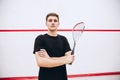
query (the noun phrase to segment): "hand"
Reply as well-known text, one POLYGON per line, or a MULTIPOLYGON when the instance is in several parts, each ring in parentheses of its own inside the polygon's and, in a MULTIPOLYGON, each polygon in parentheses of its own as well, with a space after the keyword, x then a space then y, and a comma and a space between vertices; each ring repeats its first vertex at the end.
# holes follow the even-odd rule
POLYGON ((66 58, 66 64, 68 64, 73 63, 74 59, 74 55, 67 55, 66 58))
POLYGON ((41 56, 39 57, 43 57, 50 58, 50 57, 45 49, 40 49, 40 51, 38 51, 38 54, 41 56))
POLYGON ((67 56, 67 55, 71 55, 71 52, 73 51, 68 51, 64 54, 67 56))
POLYGON ((73 51, 69 51, 65 53, 66 58, 66 62, 67 64, 72 63, 73 63, 74 59, 74 55, 71 55, 71 52, 73 51))

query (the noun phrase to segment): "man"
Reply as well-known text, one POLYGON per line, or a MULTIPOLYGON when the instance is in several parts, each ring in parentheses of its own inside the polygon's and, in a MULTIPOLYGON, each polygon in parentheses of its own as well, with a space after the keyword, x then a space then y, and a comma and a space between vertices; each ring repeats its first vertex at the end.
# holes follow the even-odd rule
POLYGON ((57 34, 57 29, 60 23, 59 22, 59 16, 55 13, 49 13, 46 17, 46 25, 48 28, 48 33, 47 33, 43 35, 39 35, 35 40, 34 48, 34 52, 32 53, 34 53, 36 57, 36 61, 38 65, 39 68, 40 66, 39 75, 39 80, 67 80, 66 64, 72 63, 74 61, 74 57, 75 56, 71 55, 71 50, 69 44, 67 40, 64 36, 57 34))

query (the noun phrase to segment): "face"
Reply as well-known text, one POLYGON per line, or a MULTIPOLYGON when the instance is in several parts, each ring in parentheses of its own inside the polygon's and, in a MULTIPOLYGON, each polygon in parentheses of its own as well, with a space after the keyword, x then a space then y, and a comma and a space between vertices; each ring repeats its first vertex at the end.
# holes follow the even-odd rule
POLYGON ((50 16, 47 18, 46 25, 47 26, 49 31, 56 31, 59 25, 59 21, 57 17, 55 16, 50 16))

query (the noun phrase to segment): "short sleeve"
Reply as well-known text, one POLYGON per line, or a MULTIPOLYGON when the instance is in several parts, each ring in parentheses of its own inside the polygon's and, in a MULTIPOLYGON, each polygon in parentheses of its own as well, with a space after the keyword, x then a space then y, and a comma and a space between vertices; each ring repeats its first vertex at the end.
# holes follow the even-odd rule
POLYGON ((66 37, 64 37, 64 51, 66 52, 71 50, 69 43, 66 37))
POLYGON ((42 36, 44 35, 40 35, 37 37, 36 38, 34 43, 34 47, 33 54, 35 54, 35 52, 39 51, 39 50, 44 48, 43 45, 43 40, 42 36))

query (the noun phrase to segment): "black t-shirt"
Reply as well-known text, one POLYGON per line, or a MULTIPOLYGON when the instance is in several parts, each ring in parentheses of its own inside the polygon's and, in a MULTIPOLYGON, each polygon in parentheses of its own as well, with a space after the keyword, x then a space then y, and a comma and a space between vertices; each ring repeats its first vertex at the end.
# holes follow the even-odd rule
MULTIPOLYGON (((41 49, 45 49, 50 57, 60 57, 65 55, 65 52, 69 51, 70 49, 71 51, 69 44, 67 40, 64 36, 60 35, 55 36, 57 37, 50 36, 47 34, 43 34, 45 35, 39 35, 35 40, 34 49, 33 53, 35 54, 35 52, 40 50, 41 49)), ((53 67, 55 68, 50 68, 40 67, 39 74, 39 80, 67 80, 67 78, 66 65, 61 65, 63 66, 53 67)))

